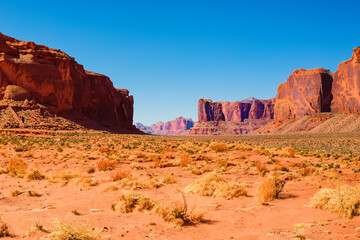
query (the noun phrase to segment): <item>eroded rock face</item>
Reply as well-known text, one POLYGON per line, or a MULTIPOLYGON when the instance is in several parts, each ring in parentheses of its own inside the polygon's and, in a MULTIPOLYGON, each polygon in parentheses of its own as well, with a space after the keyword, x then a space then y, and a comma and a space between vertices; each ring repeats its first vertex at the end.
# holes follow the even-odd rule
POLYGON ((27 90, 36 101, 43 104, 53 106, 58 113, 65 113, 75 111, 83 114, 90 119, 99 122, 112 125, 131 130, 136 130, 132 124, 133 114, 133 98, 127 90, 115 89, 112 83, 108 77, 103 75, 87 71, 71 57, 64 52, 31 42, 20 41, 4 35, 0 33, 0 88, 4 88, 9 85, 15 85, 27 90))
POLYGON ((274 111, 274 105, 275 99, 263 100, 259 100, 253 98, 249 99, 246 99, 242 101, 228 102, 213 102, 209 99, 199 99, 198 106, 198 118, 199 122, 220 121, 227 121, 242 122, 246 119, 273 119, 274 111))
POLYGON ((333 100, 331 108, 333 112, 356 113, 360 113, 360 47, 358 47, 353 50, 352 58, 346 61, 339 64, 338 69, 334 74, 333 89, 333 100))
POLYGON ((283 121, 287 119, 299 118, 305 115, 311 115, 315 113, 326 112, 330 112, 331 108, 332 92, 331 94, 333 80, 331 71, 320 68, 309 70, 300 69, 293 72, 289 77, 286 82, 279 85, 276 100, 275 102, 274 117, 276 121, 283 121))
POLYGON ((194 122, 193 120, 188 118, 179 117, 174 120, 165 123, 161 122, 156 123, 149 126, 144 126, 144 125, 140 123, 136 123, 136 127, 141 130, 147 133, 161 135, 181 135, 187 133, 191 127, 192 128, 194 126, 194 122))

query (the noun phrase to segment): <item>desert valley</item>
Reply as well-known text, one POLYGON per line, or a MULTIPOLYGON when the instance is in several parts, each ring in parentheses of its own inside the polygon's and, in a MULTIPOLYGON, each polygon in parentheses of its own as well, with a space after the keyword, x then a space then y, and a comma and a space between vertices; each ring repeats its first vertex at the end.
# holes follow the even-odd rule
POLYGON ((109 77, 87 70, 65 52, 29 41, 22 41, 0 33, 0 239, 94 240, 99 239, 288 239, 360 239, 360 47, 355 47, 349 60, 342 62, 335 73, 322 68, 294 70, 287 80, 278 86, 277 95, 270 99, 258 99, 251 97, 237 101, 216 101, 200 98, 197 105, 198 121, 180 116, 172 121, 147 126, 141 123, 133 124, 134 100, 130 90, 115 88, 109 77))

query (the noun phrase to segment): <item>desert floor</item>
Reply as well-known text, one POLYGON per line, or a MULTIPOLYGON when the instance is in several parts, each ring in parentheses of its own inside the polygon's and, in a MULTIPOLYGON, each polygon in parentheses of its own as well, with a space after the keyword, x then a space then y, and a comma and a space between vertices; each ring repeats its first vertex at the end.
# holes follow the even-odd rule
MULTIPOLYGON (((289 239, 358 239, 360 235, 359 199, 354 202, 348 215, 345 203, 338 208, 316 208, 311 206, 312 197, 323 188, 344 189, 344 186, 355 186, 359 184, 360 170, 359 138, 358 134, 227 137, 180 137, 125 135, 97 133, 58 132, 50 134, 16 136, 12 135, 0 135, 0 210, 2 225, 7 227, 12 239, 57 239, 50 234, 56 230, 58 220, 75 227, 82 223, 92 226, 94 231, 101 230, 100 239, 289 239), (176 207, 182 213, 166 219, 163 214, 149 209, 124 212, 115 206, 131 193, 138 193, 150 197, 165 211, 171 212, 176 207), (277 197, 261 200, 260 187, 270 178, 275 178, 285 186, 277 197), (211 182, 204 183, 197 193, 184 188, 196 181, 210 176, 219 179, 221 188, 211 189, 211 182)), ((349 191, 359 194, 360 189, 347 187, 349 191)))

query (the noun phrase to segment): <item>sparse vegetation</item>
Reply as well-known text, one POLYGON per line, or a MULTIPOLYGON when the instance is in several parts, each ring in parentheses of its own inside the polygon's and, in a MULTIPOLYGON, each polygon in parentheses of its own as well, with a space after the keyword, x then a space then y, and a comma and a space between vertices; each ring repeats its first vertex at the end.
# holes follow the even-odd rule
POLYGON ((259 187, 258 188, 256 192, 256 199, 258 203, 263 204, 274 199, 279 198, 279 196, 286 182, 280 179, 276 173, 271 174, 273 175, 268 176, 264 183, 259 187))
POLYGON ((221 197, 228 199, 234 198, 242 196, 246 196, 247 193, 244 186, 234 182, 227 182, 216 174, 209 174, 195 181, 184 189, 184 192, 197 194, 202 196, 221 197))
POLYGON ((321 190, 317 193, 315 195, 311 200, 310 204, 313 208, 317 208, 337 213, 342 217, 350 218, 354 216, 360 215, 360 186, 354 187, 345 186, 341 186, 336 188, 325 188, 321 190))
POLYGON ((58 220, 54 220, 54 229, 50 231, 49 238, 52 240, 100 240, 100 234, 102 231, 101 229, 95 228, 89 225, 89 224, 84 223, 76 224, 78 223, 67 222, 61 221, 57 219, 58 220))

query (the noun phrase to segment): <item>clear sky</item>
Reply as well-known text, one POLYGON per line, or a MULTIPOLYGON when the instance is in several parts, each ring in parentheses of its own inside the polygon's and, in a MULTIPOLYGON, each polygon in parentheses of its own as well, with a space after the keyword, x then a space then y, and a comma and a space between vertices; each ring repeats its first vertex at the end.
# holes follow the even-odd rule
POLYGON ((275 97, 278 84, 285 81, 292 71, 299 68, 307 69, 321 67, 335 71, 340 62, 350 58, 353 48, 360 45, 360 1, 335 1, 297 0, 271 1, 249 0, 245 1, 211 0, 178 0, 80 1, 76 0, 46 1, 0 0, 0 32, 22 40, 31 41, 64 51, 73 57, 88 70, 98 72, 109 76, 117 88, 127 88, 134 97, 134 122, 141 122, 145 124, 172 120, 179 116, 190 117, 197 121, 197 102, 199 98, 210 98, 214 101, 233 101, 251 97, 263 99, 275 97))

